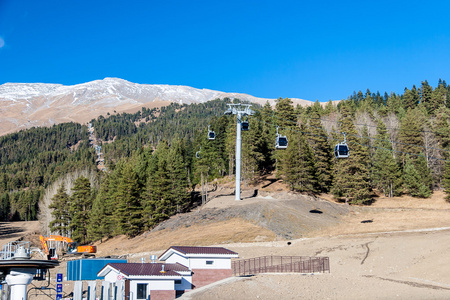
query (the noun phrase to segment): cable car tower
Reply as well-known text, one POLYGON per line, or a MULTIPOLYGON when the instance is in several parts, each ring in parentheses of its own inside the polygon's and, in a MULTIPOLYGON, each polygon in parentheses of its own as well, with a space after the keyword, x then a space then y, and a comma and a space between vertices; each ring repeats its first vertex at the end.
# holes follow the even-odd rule
POLYGON ((250 109, 251 104, 245 104, 240 103, 236 104, 227 104, 229 107, 224 114, 229 115, 233 114, 237 115, 236 138, 236 173, 235 196, 235 200, 241 200, 240 195, 241 168, 241 130, 248 130, 249 126, 248 122, 248 118, 243 122, 241 117, 247 117, 249 115, 253 115, 254 112, 250 109), (242 127, 244 123, 244 129, 242 127))

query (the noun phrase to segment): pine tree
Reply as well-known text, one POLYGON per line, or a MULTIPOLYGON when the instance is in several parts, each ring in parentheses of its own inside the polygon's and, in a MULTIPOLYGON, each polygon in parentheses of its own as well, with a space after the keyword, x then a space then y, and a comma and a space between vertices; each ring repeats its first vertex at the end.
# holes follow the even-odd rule
MULTIPOLYGON (((288 98, 279 98, 275 106, 275 117, 276 124, 279 128, 278 133, 281 135, 285 135, 290 134, 291 130, 297 127, 296 123, 297 119, 293 105, 292 100, 288 98)), ((282 168, 287 165, 283 162, 284 156, 283 151, 274 151, 274 159, 276 162, 276 167, 278 171, 282 174, 283 172, 282 168)), ((279 175, 277 172, 277 176, 279 175)))
POLYGON ((69 197, 66 191, 64 183, 63 182, 57 192, 52 199, 52 203, 48 207, 53 210, 51 212, 53 219, 49 224, 51 233, 52 232, 58 233, 60 235, 67 236, 69 233, 69 227, 70 221, 68 209, 69 197))
MULTIPOLYGON (((445 106, 441 106, 436 112, 436 117, 434 127, 434 132, 439 142, 439 146, 443 149, 450 149, 450 126, 448 122, 449 114, 448 110, 445 106)), ((446 157, 444 156, 447 160, 448 156, 446 157)))
POLYGON ((336 106, 335 106, 331 100, 329 100, 325 106, 323 113, 325 115, 330 115, 331 113, 335 113, 337 110, 336 106))
MULTIPOLYGON (((264 156, 259 168, 262 174, 265 174, 273 170, 275 162, 273 158, 274 156, 274 148, 276 136, 276 133, 274 117, 274 112, 270 104, 267 101, 261 112, 260 118, 262 123, 262 138, 261 143, 259 146, 259 152, 264 156)), ((254 117, 258 120, 258 114, 254 117)))
POLYGON ((406 110, 409 109, 414 109, 418 104, 420 100, 419 94, 415 86, 412 86, 414 87, 410 90, 407 88, 405 88, 405 91, 403 97, 403 106, 406 110))
POLYGON ((263 173, 263 169, 265 164, 265 157, 264 152, 267 151, 270 146, 267 139, 265 139, 264 128, 261 122, 256 121, 259 117, 259 113, 257 111, 255 118, 250 118, 250 131, 242 131, 242 142, 241 146, 242 152, 241 162, 242 168, 242 172, 244 184, 247 184, 254 181, 254 179, 263 173))
POLYGON ((176 207, 176 212, 183 212, 187 207, 188 202, 189 198, 189 188, 187 171, 186 164, 183 158, 185 149, 181 140, 175 140, 171 147, 169 151, 168 161, 169 169, 170 169, 171 187, 172 205, 176 207))
POLYGON ((140 204, 140 193, 141 189, 137 175, 133 168, 132 164, 128 162, 123 169, 122 176, 122 180, 120 181, 114 196, 118 200, 118 204, 115 210, 115 218, 121 233, 133 238, 140 232, 142 224, 142 208, 140 204))
POLYGON ((403 110, 402 103, 402 99, 394 93, 391 93, 387 99, 386 102, 387 109, 388 113, 392 113, 397 114, 399 113, 402 108, 403 110))
POLYGON ((353 123, 353 116, 350 112, 350 110, 345 102, 341 106, 340 131, 347 134, 350 153, 350 157, 345 159, 338 159, 336 164, 332 192, 337 198, 344 198, 345 202, 356 203, 364 203, 371 200, 371 188, 369 180, 369 173, 367 167, 367 163, 366 156, 358 138, 356 129, 353 123))
POLYGON ((437 88, 433 91, 432 98, 432 102, 435 110, 443 106, 445 107, 447 104, 447 108, 449 106, 450 100, 448 99, 449 95, 445 82, 440 82, 437 88))
POLYGON ((311 118, 309 122, 310 132, 308 139, 312 149, 314 155, 316 166, 318 179, 318 183, 320 187, 320 191, 327 192, 331 189, 332 183, 333 161, 333 157, 330 145, 328 141, 328 136, 326 132, 321 123, 320 116, 317 110, 312 109, 311 114, 311 118))
MULTIPOLYGON (((213 119, 213 127, 216 134, 214 142, 214 146, 220 160, 218 164, 219 168, 219 176, 224 176, 228 171, 228 158, 226 150, 226 138, 227 140, 226 132, 230 118, 226 116, 222 116, 216 120, 213 119)), ((185 160, 194 156, 188 155, 188 151, 184 151, 186 152, 186 156, 185 160)))
POLYGON ((114 208, 117 206, 111 205, 110 184, 109 180, 110 176, 105 176, 101 185, 98 193, 94 199, 91 211, 89 215, 89 222, 87 230, 88 238, 91 241, 95 241, 100 240, 104 237, 111 237, 113 234, 115 221, 113 217, 114 215, 114 208))
POLYGON ((69 212, 71 216, 71 222, 70 227, 72 234, 72 239, 82 244, 87 243, 87 229, 89 221, 89 213, 92 207, 91 186, 89 180, 85 177, 82 176, 77 178, 72 189, 72 196, 70 197, 69 208, 69 212))
MULTIPOLYGON (((236 117, 237 116, 233 115, 228 123, 226 130, 225 150, 226 150, 228 160, 228 164, 229 176, 231 177, 235 172, 235 163, 236 135, 236 117)), ((206 170, 203 171, 199 170, 196 172, 200 172, 200 175, 202 172, 206 172, 206 170)), ((200 164, 201 162, 200 161, 199 165, 203 165, 205 164, 200 164)))
POLYGON ((288 98, 279 98, 276 102, 275 108, 275 112, 276 120, 278 126, 284 128, 288 127, 292 127, 296 126, 297 116, 294 109, 292 100, 288 98))
POLYGON ((404 169, 404 176, 403 174, 405 188, 407 189, 409 194, 414 197, 421 197, 426 198, 430 196, 431 192, 428 186, 423 182, 422 177, 420 173, 416 168, 414 164, 412 158, 411 160, 408 154, 406 157, 406 161, 404 169))
POLYGON ((177 208, 171 202, 171 181, 168 163, 169 148, 167 142, 164 141, 159 143, 149 163, 148 178, 146 186, 146 196, 144 207, 145 219, 149 228, 170 217, 177 208))
POLYGON ((0 220, 7 221, 9 217, 10 211, 10 198, 8 193, 2 193, 0 199, 0 220))
POLYGON ((388 197, 392 197, 397 194, 401 175, 400 169, 396 161, 393 156, 392 147, 390 142, 385 124, 379 119, 377 127, 377 133, 374 145, 375 151, 373 158, 372 175, 373 181, 376 187, 383 191, 384 195, 388 197))
POLYGON ((303 192, 318 193, 319 189, 314 158, 311 148, 304 138, 300 133, 295 132, 289 135, 289 139, 290 141, 289 146, 284 153, 282 163, 282 167, 280 172, 284 177, 286 182, 290 187, 292 191, 303 192))
POLYGON ((444 192, 446 193, 446 198, 447 202, 450 202, 450 163, 448 160, 445 165, 445 168, 443 176, 442 184, 444 188, 444 192))
POLYGON ((371 144, 371 139, 369 136, 368 128, 365 124, 362 129, 360 142, 361 148, 361 160, 365 162, 366 163, 366 167, 369 171, 369 175, 371 173, 370 172, 372 161, 373 154, 371 150, 372 149, 371 144))
POLYGON ((408 109, 405 116, 401 121, 399 135, 398 137, 400 142, 399 149, 402 153, 401 152, 401 157, 404 165, 406 154, 412 155, 412 159, 422 152, 423 148, 423 140, 421 134, 423 128, 422 127, 421 116, 419 110, 415 109, 414 110, 408 109))
MULTIPOLYGON (((419 173, 421 182, 429 191, 430 194, 432 189, 433 183, 433 179, 430 168, 428 167, 427 162, 427 161, 425 157, 422 152, 417 158, 412 160, 418 173, 419 173)), ((425 192, 424 197, 428 197, 431 195, 425 196, 425 194, 429 194, 425 192)))
POLYGON ((420 103, 424 105, 429 114, 433 114, 434 111, 437 107, 434 105, 432 97, 433 91, 432 87, 429 84, 427 80, 421 82, 422 85, 419 92, 420 98, 420 103))

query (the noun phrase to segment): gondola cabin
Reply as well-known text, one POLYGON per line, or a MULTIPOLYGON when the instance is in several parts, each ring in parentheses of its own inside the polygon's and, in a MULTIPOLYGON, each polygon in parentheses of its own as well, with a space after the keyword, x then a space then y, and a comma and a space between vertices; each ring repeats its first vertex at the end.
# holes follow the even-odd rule
POLYGON ((241 124, 241 130, 244 131, 248 131, 249 129, 249 122, 247 121, 243 121, 241 124))
POLYGON ((215 132, 211 130, 210 131, 210 126, 208 126, 208 139, 211 140, 215 140, 215 132))
POLYGON ((288 145, 288 141, 286 136, 280 136, 282 135, 278 136, 277 135, 275 148, 278 149, 286 149, 288 145))
POLYGON ((211 140, 215 140, 215 132, 213 131, 209 131, 208 134, 208 139, 211 140))
POLYGON ((349 149, 346 143, 340 143, 335 146, 335 157, 338 158, 348 158, 350 153, 349 154, 349 149))

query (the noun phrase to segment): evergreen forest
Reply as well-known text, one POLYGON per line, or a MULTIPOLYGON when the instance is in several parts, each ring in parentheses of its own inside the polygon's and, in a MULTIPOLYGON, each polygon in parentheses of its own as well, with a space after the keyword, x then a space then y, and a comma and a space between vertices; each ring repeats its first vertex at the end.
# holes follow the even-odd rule
MULTIPOLYGON (((243 120, 249 122, 249 131, 242 131, 241 177, 244 185, 255 183, 263 175, 274 173, 294 192, 311 194, 330 193, 339 201, 355 205, 370 205, 380 193, 388 197, 407 195, 426 199, 435 190, 443 190, 450 196, 450 87, 440 79, 435 89, 424 80, 419 87, 406 88, 402 94, 357 91, 337 104, 316 102, 310 107, 295 106, 289 98, 279 98, 274 106, 252 104, 253 115, 244 116, 243 120), (349 158, 335 158, 334 146, 345 141, 350 153, 349 158), (275 149, 277 133, 288 140, 287 149, 275 149)), ((233 179, 235 168, 236 115, 224 115, 229 103, 239 103, 238 99, 218 99, 201 104, 182 105, 173 103, 165 107, 150 109, 145 108, 134 114, 125 113, 101 116, 91 121, 97 139, 101 144, 107 168, 105 172, 98 171, 98 185, 80 176, 69 190, 61 183, 49 207, 52 211, 51 231, 56 234, 68 235, 82 244, 121 234, 132 237, 152 228, 172 215, 188 211, 206 200, 197 191, 224 177, 233 179), (215 140, 208 139, 208 127, 215 132, 215 140)), ((40 202, 46 188, 62 176, 77 169, 96 169, 96 154, 90 144, 86 125, 67 123, 45 128, 35 128, 0 137, 0 221, 36 220, 40 202)))

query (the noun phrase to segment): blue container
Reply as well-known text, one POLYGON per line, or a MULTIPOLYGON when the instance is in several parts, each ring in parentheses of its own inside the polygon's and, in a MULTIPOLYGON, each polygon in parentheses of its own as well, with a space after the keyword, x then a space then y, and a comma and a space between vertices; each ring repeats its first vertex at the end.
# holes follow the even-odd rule
POLYGON ((67 280, 69 281, 92 280, 103 279, 103 277, 97 277, 97 273, 105 266, 109 263, 125 263, 128 261, 125 259, 119 259, 97 258, 90 258, 88 259, 80 259, 67 262, 67 280))

